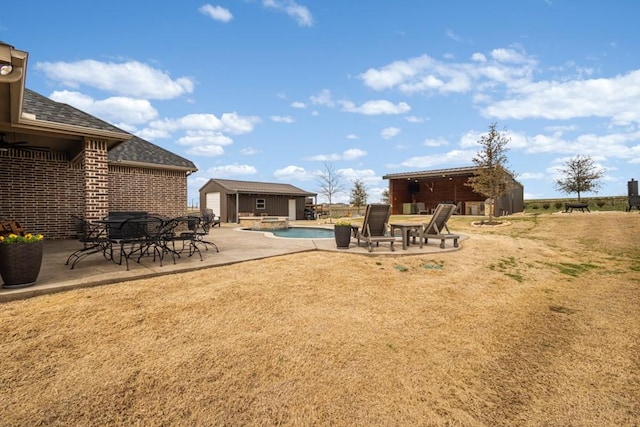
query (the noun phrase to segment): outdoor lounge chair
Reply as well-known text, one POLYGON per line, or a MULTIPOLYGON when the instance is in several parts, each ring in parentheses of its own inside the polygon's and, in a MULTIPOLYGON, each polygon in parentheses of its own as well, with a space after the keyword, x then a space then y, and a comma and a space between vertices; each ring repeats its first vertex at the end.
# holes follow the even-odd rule
POLYGON ((444 249, 446 239, 453 239, 454 243, 454 247, 458 247, 458 243, 459 235, 451 234, 448 228, 447 223, 451 216, 457 208, 457 206, 453 204, 444 204, 442 203, 437 206, 429 223, 424 225, 420 228, 418 236, 420 239, 420 247, 421 249, 424 243, 428 243, 428 238, 441 239, 440 248, 444 249))
POLYGON ((395 237, 388 233, 388 224, 391 213, 391 206, 388 204, 369 204, 366 208, 362 226, 355 235, 360 246, 360 240, 362 240, 367 244, 369 252, 372 252, 374 242, 378 247, 380 242, 386 242, 390 243, 390 250, 394 251, 394 246, 395 237))

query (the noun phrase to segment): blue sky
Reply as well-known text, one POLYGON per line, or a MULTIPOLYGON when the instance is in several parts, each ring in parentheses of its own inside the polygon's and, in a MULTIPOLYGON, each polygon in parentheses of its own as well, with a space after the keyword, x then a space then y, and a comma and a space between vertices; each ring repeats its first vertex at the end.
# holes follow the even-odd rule
POLYGON ((627 181, 640 176, 640 6, 636 0, 597 1, 591 0, 441 0, 300 0, 152 1, 111 0, 107 2, 37 1, 4 4, 0 13, 0 40, 30 53, 26 86, 54 100, 72 105, 193 161, 200 170, 189 178, 189 203, 196 202, 199 188, 210 178, 290 183, 308 191, 319 192, 318 174, 327 162, 340 173, 345 192, 332 200, 347 202, 355 179, 364 181, 372 203, 378 201, 382 190, 388 186, 384 174, 467 166, 479 148, 477 141, 493 122, 512 139, 508 147, 509 166, 524 186, 526 199, 564 197, 552 184, 567 160, 577 155, 590 155, 605 172, 599 196, 627 195, 627 181))

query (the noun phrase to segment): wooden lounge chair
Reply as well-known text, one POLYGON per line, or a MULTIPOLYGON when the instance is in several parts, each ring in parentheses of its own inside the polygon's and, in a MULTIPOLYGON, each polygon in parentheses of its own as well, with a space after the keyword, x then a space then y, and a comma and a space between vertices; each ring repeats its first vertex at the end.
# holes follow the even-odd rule
POLYGON ((458 243, 459 235, 451 234, 448 228, 447 223, 451 216, 457 208, 457 206, 453 204, 442 204, 442 203, 437 206, 429 223, 420 228, 418 236, 420 239, 420 248, 422 248, 424 243, 428 243, 428 238, 441 239, 440 248, 444 249, 446 239, 452 239, 454 242, 454 247, 458 247, 458 243))
POLYGON ((381 242, 390 243, 390 250, 394 251, 394 244, 395 238, 388 233, 388 224, 391 213, 391 206, 388 204, 369 204, 366 208, 363 224, 356 234, 359 247, 361 239, 367 244, 369 252, 372 252, 374 242, 378 247, 381 242))

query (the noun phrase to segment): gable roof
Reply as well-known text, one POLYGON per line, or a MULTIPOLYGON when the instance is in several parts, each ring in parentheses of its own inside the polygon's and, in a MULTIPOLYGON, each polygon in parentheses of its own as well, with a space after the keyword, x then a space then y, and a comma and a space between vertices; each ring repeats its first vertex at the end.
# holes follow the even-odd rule
POLYGON ((289 184, 263 182, 245 181, 222 179, 210 179, 201 189, 210 183, 213 182, 226 189, 228 193, 240 193, 263 194, 297 196, 316 196, 316 193, 311 193, 289 184))
POLYGON ((123 133, 128 135, 128 133, 100 119, 66 104, 60 103, 52 100, 32 90, 25 88, 22 109, 23 113, 34 115, 38 120, 62 124, 79 126, 90 129, 103 130, 123 133))
POLYGON ((116 162, 120 164, 126 164, 151 167, 161 166, 171 169, 183 169, 189 171, 197 171, 195 164, 191 161, 169 151, 152 143, 142 139, 112 125, 107 122, 75 108, 67 104, 57 102, 39 94, 32 90, 24 88, 23 112, 35 116, 39 120, 67 125, 80 126, 84 128, 122 133, 124 137, 131 137, 127 141, 123 142, 108 151, 108 162, 116 162))

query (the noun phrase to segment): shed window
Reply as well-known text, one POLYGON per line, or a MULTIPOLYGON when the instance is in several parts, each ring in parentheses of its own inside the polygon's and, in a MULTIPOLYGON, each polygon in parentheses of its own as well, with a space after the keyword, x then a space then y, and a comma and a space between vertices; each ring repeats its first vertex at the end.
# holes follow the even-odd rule
POLYGON ((256 199, 256 209, 262 209, 262 210, 266 209, 266 200, 264 199, 256 199))

